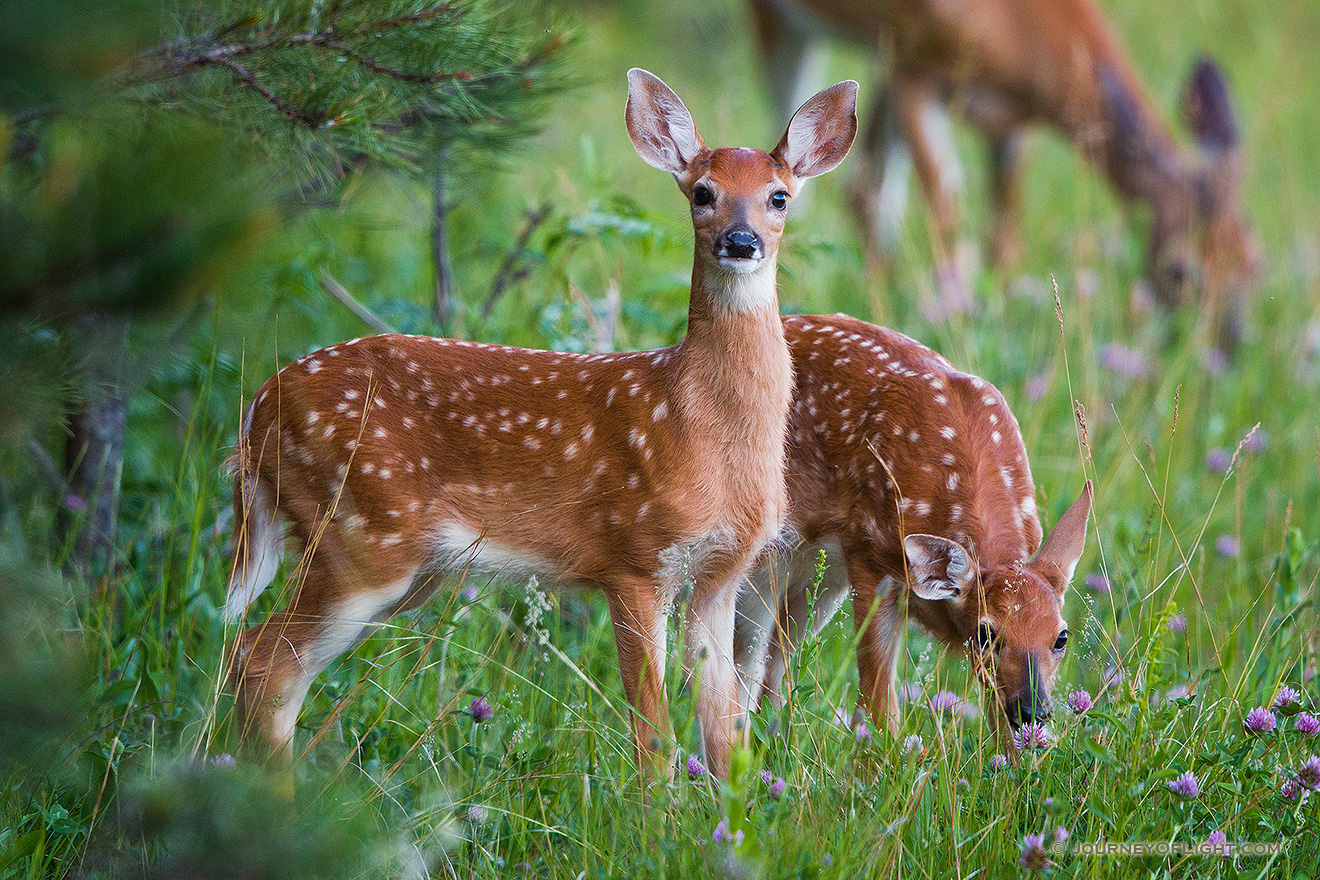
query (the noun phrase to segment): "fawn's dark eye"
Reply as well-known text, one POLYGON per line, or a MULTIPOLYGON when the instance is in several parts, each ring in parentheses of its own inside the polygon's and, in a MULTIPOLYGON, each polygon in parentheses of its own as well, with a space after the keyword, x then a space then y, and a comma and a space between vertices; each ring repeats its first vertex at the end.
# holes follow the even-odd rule
POLYGON ((981 621, 978 627, 977 636, 977 642, 978 650, 982 653, 998 652, 998 643, 997 632, 991 624, 985 621, 981 621))
POLYGON ((770 198, 770 205, 776 210, 785 210, 787 205, 788 195, 785 191, 777 191, 770 198))
POLYGON ((1054 644, 1053 649, 1056 652, 1061 652, 1066 648, 1069 632, 1066 628, 1058 636, 1054 644))
POLYGON ((692 201, 695 206, 703 206, 711 204, 714 200, 714 194, 707 187, 701 186, 696 186, 692 192, 692 201))

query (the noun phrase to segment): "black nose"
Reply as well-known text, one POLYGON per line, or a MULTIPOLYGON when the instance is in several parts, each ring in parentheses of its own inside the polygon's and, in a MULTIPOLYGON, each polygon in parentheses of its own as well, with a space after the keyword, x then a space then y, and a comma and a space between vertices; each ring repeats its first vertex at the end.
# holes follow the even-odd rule
POLYGON ((1006 713, 1011 724, 1016 728, 1028 723, 1036 723, 1048 721, 1052 714, 1047 702, 1031 698, 1024 699, 1016 696, 1007 704, 1006 713))
POLYGON ((722 237, 720 246, 717 252, 717 256, 743 259, 754 258, 761 249, 761 241, 755 233, 744 229, 737 229, 726 232, 722 237))

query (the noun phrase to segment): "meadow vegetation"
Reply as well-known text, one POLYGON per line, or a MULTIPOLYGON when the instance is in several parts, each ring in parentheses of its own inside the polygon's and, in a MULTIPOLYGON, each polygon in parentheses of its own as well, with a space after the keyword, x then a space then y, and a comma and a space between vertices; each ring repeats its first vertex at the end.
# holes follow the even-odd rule
MULTIPOLYGON (((635 771, 609 619, 599 598, 518 580, 470 575, 416 614, 392 620, 317 681, 301 718, 293 770, 273 775, 235 748, 223 686, 224 645, 237 631, 221 618, 230 549, 229 487, 222 469, 250 395, 276 368, 318 347, 373 331, 323 288, 325 270, 393 329, 435 333, 426 192, 385 171, 353 178, 330 206, 300 215, 224 270, 202 320, 175 354, 155 360, 130 410, 117 576, 102 593, 63 575, 48 536, 59 505, 19 458, 5 460, 0 643, 6 760, 0 812, 0 876, 890 877, 1133 876, 1313 877, 1320 867, 1320 737, 1306 720, 1318 705, 1320 547, 1320 67, 1313 62, 1320 10, 1309 0, 1140 3, 1103 2, 1161 106, 1172 115, 1183 76, 1200 50, 1223 62, 1242 116, 1247 158, 1245 200, 1269 257, 1239 350, 1227 361, 1207 344, 1194 306, 1172 315, 1152 306, 1142 280, 1142 216, 1127 216, 1098 175, 1052 134, 1036 137, 1025 180, 1025 266, 1011 276, 978 270, 976 311, 931 323, 930 254, 917 192, 896 266, 884 275, 865 269, 842 195, 847 166, 809 186, 780 252, 784 312, 844 312, 905 331, 1001 388, 1021 423, 1047 529, 1090 477, 1096 487, 1094 529, 1064 609, 1072 630, 1049 746, 1002 759, 964 660, 942 657, 924 634, 910 630, 899 670, 907 697, 900 736, 843 725, 856 700, 853 621, 842 614, 794 658, 785 709, 760 711, 728 785, 713 782, 689 756, 699 740, 679 661, 680 626, 671 622, 669 684, 679 766, 673 783, 643 788, 635 771), (1234 840, 1282 844, 1276 854, 1107 856, 1049 851, 1062 829, 1069 843, 1234 840)), ((453 189, 450 233, 459 309, 450 332, 470 339, 579 351, 665 346, 683 334, 691 229, 673 182, 636 158, 622 125, 627 67, 655 70, 687 101, 708 144, 768 146, 785 121, 770 118, 743 8, 734 0, 562 4, 555 12, 576 36, 567 51, 572 87, 552 104, 543 133, 491 167, 469 167, 453 189)), ((983 154, 965 138, 969 231, 979 235, 986 201, 983 154)), ((875 77, 867 58, 842 49, 829 56, 830 79, 875 77)), ((281 601, 282 575, 248 616, 254 621, 281 601)))

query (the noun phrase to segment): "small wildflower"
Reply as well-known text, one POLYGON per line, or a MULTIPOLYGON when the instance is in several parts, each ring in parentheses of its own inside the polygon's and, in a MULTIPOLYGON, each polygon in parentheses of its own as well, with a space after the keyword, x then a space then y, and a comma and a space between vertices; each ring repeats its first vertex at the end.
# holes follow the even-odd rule
POLYGON ((1202 357, 1202 362, 1207 371, 1213 375, 1219 375, 1225 372, 1231 363, 1227 354, 1222 350, 1218 348, 1211 348, 1204 353, 1202 357))
POLYGON ((1053 810, 1056 804, 1054 798, 1050 797, 1046 797, 1042 802, 1042 806, 1047 810, 1053 810))
POLYGON ((1222 848, 1227 846, 1227 837, 1224 831, 1217 829, 1209 834, 1206 841, 1207 847, 1222 848))
POLYGON ((916 683, 907 683, 900 686, 899 690, 901 698, 905 702, 914 702, 920 700, 923 694, 921 686, 916 683))
POLYGON ((479 597, 479 591, 474 585, 468 585, 461 588, 460 595, 465 602, 472 603, 476 601, 479 597))
POLYGON ((1172 633, 1177 634, 1185 633, 1187 626, 1187 619, 1185 615, 1177 614, 1170 617, 1166 624, 1167 629, 1172 633))
POLYGON ((1320 791, 1320 756, 1312 754, 1303 765, 1297 776, 1298 781, 1302 786, 1311 791, 1320 791))
POLYGON ((769 792, 772 799, 778 800, 782 798, 786 790, 786 781, 781 777, 777 777, 770 785, 769 792))
POLYGON ((468 808, 466 815, 467 821, 473 825, 480 825, 485 823, 488 815, 487 811, 484 807, 477 805, 473 805, 468 808))
POLYGON ((1028 400, 1034 402, 1041 400, 1050 388, 1050 377, 1048 372, 1042 371, 1028 380, 1026 389, 1028 400))
POLYGON ((1195 775, 1191 771, 1187 771, 1168 783, 1168 787, 1173 793, 1185 798, 1194 798, 1198 796, 1199 792, 1199 783, 1195 775))
POLYGON ((235 769, 237 765, 237 761, 233 755, 229 753, 224 753, 214 756, 210 759, 210 763, 214 766, 224 769, 235 769))
POLYGON ((729 820, 725 818, 720 820, 712 834, 712 842, 718 844, 731 844, 737 847, 743 842, 745 834, 741 829, 736 832, 730 833, 729 826, 729 820))
POLYGON ((1052 864, 1044 847, 1044 833, 1029 834, 1024 837, 1024 842, 1020 858, 1021 867, 1025 870, 1035 873, 1041 872, 1052 864))
POLYGON ((904 739, 901 752, 905 756, 909 755, 920 756, 924 751, 924 743, 919 734, 911 734, 904 739))
POLYGON ((1092 709, 1094 704, 1091 695, 1086 690, 1078 690, 1071 693, 1067 700, 1067 705, 1074 714, 1081 715, 1092 709))
POLYGON ((690 755, 687 761, 687 770, 690 780, 698 780, 706 774, 706 769, 700 756, 694 753, 690 755))
POLYGON ((962 701, 953 691, 943 690, 938 692, 930 698, 929 704, 932 711, 938 713, 943 711, 956 709, 962 701))
POLYGON ((848 727, 852 725, 853 714, 850 710, 846 709, 844 705, 840 704, 835 710, 833 721, 835 725, 843 727, 848 727))
POLYGON ((1303 694, 1300 691, 1290 686, 1282 686, 1275 696, 1272 706, 1273 709, 1280 710, 1301 706, 1303 694))
POLYGON ((1044 749, 1050 745, 1049 730, 1043 725, 1032 722, 1023 725, 1014 732, 1013 737, 1014 747, 1020 750, 1029 749, 1044 749))
POLYGON ((64 507, 76 513, 81 513, 86 511, 88 506, 86 500, 79 496, 73 493, 66 493, 62 499, 64 507))
POLYGON ((1006 755, 997 753, 990 758, 988 763, 990 768, 993 770, 1001 770, 1006 768, 1009 762, 1006 755))
POLYGON ((1120 666, 1111 666, 1104 672, 1104 684, 1105 688, 1115 687, 1123 682, 1126 676, 1125 670, 1120 666))
POLYGON ((1213 472, 1222 474, 1227 472, 1231 464, 1232 455, 1230 451, 1224 448, 1215 448, 1208 451, 1206 455, 1205 462, 1206 468, 1213 472))
POLYGON ((1071 836, 1069 831, 1062 826, 1058 826, 1055 835, 1055 844, 1060 845, 1066 843, 1071 836))
POLYGON ((965 778, 960 778, 957 782, 955 787, 958 792, 964 793, 970 791, 970 782, 965 778))
POLYGON ((1087 589, 1097 593, 1109 593, 1111 589, 1110 581, 1102 574, 1098 572, 1089 572, 1084 579, 1084 584, 1087 589))
POLYGON ((1219 555, 1227 559, 1237 558, 1240 554, 1240 542, 1235 536, 1227 534, 1222 534, 1215 540, 1215 547, 1219 555))
POLYGON ((1109 343, 1101 349, 1101 362, 1104 368, 1129 378, 1137 379, 1147 377, 1151 372, 1151 365, 1149 357, 1141 350, 1127 347, 1117 343, 1109 343))
POLYGON ((1320 732, 1320 718, 1308 713, 1300 713, 1294 720, 1294 729, 1300 733, 1307 736, 1312 736, 1320 732))
POLYGON ((1275 730, 1277 719, 1273 712, 1263 707, 1256 707, 1249 712, 1244 722, 1244 726, 1247 731, 1253 733, 1265 733, 1275 730))
POLYGON ((494 710, 491 704, 482 697, 477 697, 472 700, 469 708, 469 712, 474 722, 480 724, 492 718, 494 714, 494 710))
POLYGON ((1188 697, 1192 691, 1187 683, 1180 683, 1171 686, 1165 695, 1165 701, 1170 702, 1188 697))
POLYGON ((864 723, 859 723, 855 730, 855 739, 858 745, 869 745, 872 740, 872 734, 868 726, 864 723))
POLYGON ((1305 801, 1309 796, 1310 792, 1303 789, 1303 788, 1296 779, 1289 778, 1284 781, 1280 788, 1280 795, 1284 800, 1292 802, 1305 801))
POLYGON ((768 770, 762 770, 760 776, 763 783, 768 786, 772 783, 774 778, 772 773, 768 770))
POLYGON ((1257 427, 1253 427, 1244 436, 1242 441, 1243 449, 1249 452, 1254 453, 1263 452, 1268 446, 1269 439, 1267 433, 1257 427))

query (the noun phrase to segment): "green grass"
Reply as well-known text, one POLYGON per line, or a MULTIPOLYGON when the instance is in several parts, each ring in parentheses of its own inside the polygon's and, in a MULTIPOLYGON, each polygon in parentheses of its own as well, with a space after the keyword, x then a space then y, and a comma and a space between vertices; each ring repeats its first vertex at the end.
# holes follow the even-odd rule
MULTIPOLYGON (((519 876, 1016 877, 1024 834, 1068 828, 1072 841, 1202 841, 1217 828, 1233 840, 1283 843, 1275 858, 1059 856, 1056 877, 1313 876, 1320 866, 1316 801, 1292 805, 1277 794, 1285 775, 1320 747, 1284 722, 1269 736, 1247 736, 1241 718, 1287 682, 1319 701, 1315 591, 1320 563, 1320 181, 1320 74, 1311 45, 1320 17, 1313 3, 1175 3, 1106 5, 1162 107, 1172 108, 1190 58, 1208 48, 1225 64, 1242 112, 1248 147, 1247 204, 1270 257, 1243 348, 1227 371, 1208 372, 1192 314, 1133 313, 1129 295, 1141 272, 1141 216, 1127 220, 1101 180, 1054 137, 1041 134, 1027 173, 1024 274, 977 276, 978 312, 931 326, 918 307, 934 295, 917 194, 898 269, 887 281, 866 277, 842 204, 843 169, 818 181, 785 240, 781 289, 786 311, 850 313, 904 330, 1000 386, 1020 420, 1047 523, 1059 515, 1088 476, 1096 482, 1096 524, 1065 610, 1074 635, 1056 694, 1083 687, 1099 697, 1085 717, 1059 712, 1055 746, 998 771, 985 721, 938 716, 919 703, 905 709, 902 737, 862 744, 833 717, 856 700, 852 621, 842 615, 794 661, 790 707, 754 718, 754 744, 731 787, 677 781, 643 790, 635 774, 608 618, 597 596, 552 593, 547 613, 534 585, 475 578, 415 616, 396 619, 320 678, 302 715, 293 805, 284 781, 241 759, 234 770, 198 761, 233 750, 220 680, 227 630, 219 615, 228 563, 227 490, 220 468, 247 396, 280 364, 318 346, 366 332, 315 280, 322 265, 397 327, 427 332, 426 197, 391 179, 365 179, 336 210, 310 215, 236 270, 184 359, 157 367, 132 412, 121 579, 107 596, 61 600, 32 621, 7 612, 7 652, 53 652, 87 683, 74 715, 50 722, 62 738, 12 771, 0 810, 0 876, 27 876, 161 876, 519 876), (1233 450, 1256 423, 1267 441, 1225 476, 1205 466, 1210 449, 1233 450), (1103 347, 1114 342, 1146 352, 1150 374, 1128 378, 1103 367, 1103 347), (1188 769, 1202 782, 1198 798, 1178 799, 1166 783, 1188 769), (476 726, 463 710, 480 694, 496 707, 491 721, 476 726), (710 842, 723 817, 745 836, 739 847, 710 842), (758 775, 763 768, 787 780, 786 796, 774 801, 758 775), (1106 574, 1112 593, 1080 586, 1089 572, 1106 574), (1236 558, 1216 552, 1221 535, 1239 543, 1236 558), (903 754, 903 737, 920 735, 922 751, 903 754), (1063 326, 1057 320, 1050 276, 1058 280, 1063 326), (1175 685, 1190 685, 1189 698, 1163 699, 1175 685), (1187 617, 1185 634, 1167 629, 1175 613, 1187 617), (1074 416, 1074 399, 1085 413, 1085 443, 1074 416)), ((674 0, 575 10, 582 87, 561 102, 548 131, 498 175, 478 178, 454 208, 454 254, 465 311, 459 331, 472 338, 548 347, 589 348, 609 288, 622 292, 618 348, 665 345, 681 335, 690 258, 689 222, 672 182, 634 156, 622 125, 625 69, 650 67, 685 97, 709 143, 772 145, 784 121, 768 118, 741 5, 674 0), (526 209, 545 202, 552 213, 532 240, 531 271, 482 321, 478 307, 526 209)), ((904 681, 978 697, 963 661, 948 659, 914 629, 900 667, 904 681)), ((682 687, 675 625, 669 685, 679 753, 696 748, 691 694, 682 687)), ((964 139, 970 234, 979 234, 985 199, 980 146, 964 139)), ((54 511, 39 498, 6 537, 38 547, 54 511)), ((829 61, 832 76, 872 79, 862 55, 840 50, 829 61)), ((280 580, 249 619, 274 606, 280 580)))

